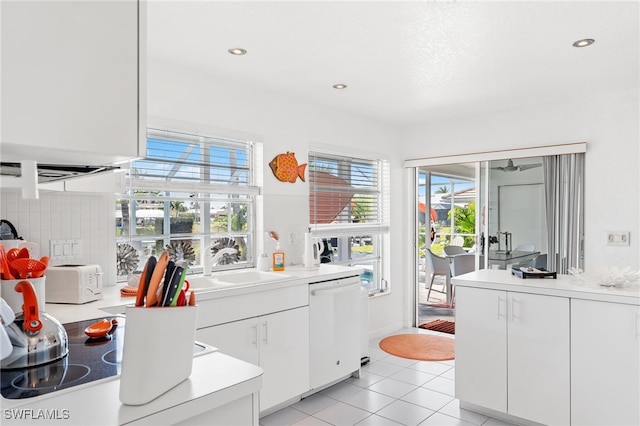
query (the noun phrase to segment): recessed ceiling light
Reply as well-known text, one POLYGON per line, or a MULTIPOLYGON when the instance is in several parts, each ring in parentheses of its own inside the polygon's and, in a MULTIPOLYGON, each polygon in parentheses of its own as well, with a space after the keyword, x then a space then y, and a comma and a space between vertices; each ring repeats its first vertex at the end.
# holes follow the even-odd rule
POLYGON ((338 84, 334 84, 332 87, 335 89, 341 90, 347 88, 347 85, 345 84, 340 83, 338 84))
POLYGON ((247 54, 247 50, 242 48, 230 48, 232 49, 228 49, 228 52, 233 55, 238 55, 238 56, 247 54))
POLYGON ((574 42, 573 45, 575 47, 585 47, 589 46, 595 42, 595 40, 593 39, 582 39, 574 42))

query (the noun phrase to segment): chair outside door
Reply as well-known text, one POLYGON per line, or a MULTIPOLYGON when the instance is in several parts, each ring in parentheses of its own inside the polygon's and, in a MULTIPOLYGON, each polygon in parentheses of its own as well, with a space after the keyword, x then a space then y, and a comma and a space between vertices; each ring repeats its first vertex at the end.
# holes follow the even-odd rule
POLYGON ((431 249, 427 249, 427 255, 426 257, 431 274, 431 278, 427 288, 428 289, 427 296, 427 301, 428 301, 433 285, 434 280, 436 276, 445 276, 445 291, 433 290, 447 295, 447 299, 451 298, 447 291, 450 287, 450 280, 451 274, 450 263, 448 259, 437 255, 432 252, 431 249))
POLYGON ((458 276, 475 270, 475 254, 465 254, 467 253, 458 255, 452 257, 451 268, 451 273, 452 277, 458 276))
POLYGON ((461 254, 465 254, 466 252, 463 247, 456 245, 449 245, 444 247, 444 251, 447 256, 449 256, 461 254))

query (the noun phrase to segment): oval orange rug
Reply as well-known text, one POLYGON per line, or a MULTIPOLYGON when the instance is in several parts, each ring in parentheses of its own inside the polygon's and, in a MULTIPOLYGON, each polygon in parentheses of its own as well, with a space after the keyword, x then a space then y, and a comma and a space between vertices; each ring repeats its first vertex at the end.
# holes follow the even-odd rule
POLYGON ((380 341, 379 347, 386 352, 393 355, 405 358, 418 360, 433 361, 451 360, 454 359, 454 339, 444 337, 422 334, 400 334, 387 337, 380 341))

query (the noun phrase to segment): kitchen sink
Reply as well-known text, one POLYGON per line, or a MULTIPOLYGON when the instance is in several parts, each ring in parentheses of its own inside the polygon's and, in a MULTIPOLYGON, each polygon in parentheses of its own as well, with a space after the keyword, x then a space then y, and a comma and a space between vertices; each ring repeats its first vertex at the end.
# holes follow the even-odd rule
POLYGON ((291 276, 277 272, 269 272, 254 270, 243 270, 238 271, 218 273, 214 273, 210 276, 194 277, 188 279, 191 287, 194 291, 226 288, 235 286, 252 285, 276 281, 291 278, 291 276))
POLYGON ((245 270, 236 272, 224 273, 212 275, 212 279, 219 282, 231 284, 251 284, 255 283, 275 281, 290 277, 291 276, 276 272, 268 272, 253 270, 245 270))

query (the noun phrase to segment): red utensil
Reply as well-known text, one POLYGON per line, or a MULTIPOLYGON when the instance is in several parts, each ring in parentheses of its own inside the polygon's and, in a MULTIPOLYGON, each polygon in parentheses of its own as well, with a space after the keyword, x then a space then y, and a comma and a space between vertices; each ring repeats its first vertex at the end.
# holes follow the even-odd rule
POLYGON ((17 258, 30 258, 30 254, 27 248, 25 247, 18 250, 17 258))
POLYGON ((6 253, 6 257, 8 262, 10 262, 18 258, 19 257, 18 255, 20 251, 20 249, 18 248, 10 248, 6 253))
POLYGON ((43 268, 40 272, 36 271, 32 271, 31 278, 38 278, 43 277, 50 260, 49 256, 43 256, 40 260, 44 265, 44 270, 43 268))
POLYGON ((9 264, 7 258, 7 254, 3 245, 0 244, 0 265, 1 271, 0 271, 2 278, 3 279, 8 280, 12 280, 15 278, 14 277, 10 269, 9 264))
POLYGON ((10 263, 11 267, 15 269, 18 273, 18 279, 35 278, 34 274, 41 274, 37 276, 42 276, 47 266, 42 262, 38 260, 29 258, 19 258, 10 263))
POLYGON ((110 320, 105 318, 85 328, 84 332, 91 338, 100 338, 108 336, 117 325, 118 323, 117 319, 114 318, 110 320))

